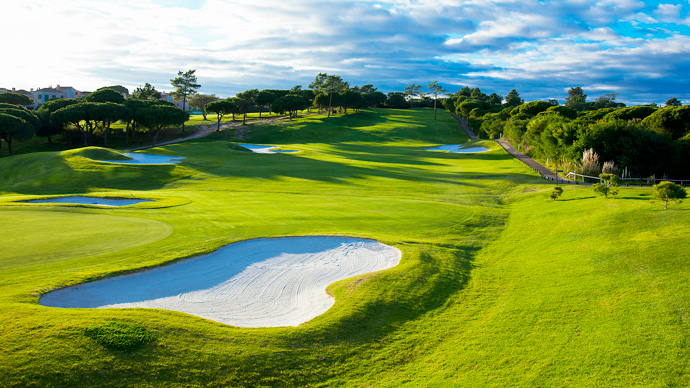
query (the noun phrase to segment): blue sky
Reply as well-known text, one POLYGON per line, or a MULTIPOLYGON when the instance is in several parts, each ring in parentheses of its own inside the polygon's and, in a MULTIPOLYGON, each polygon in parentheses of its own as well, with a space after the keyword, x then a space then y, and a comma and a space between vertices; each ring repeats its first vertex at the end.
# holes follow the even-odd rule
POLYGON ((627 103, 662 103, 674 96, 690 104, 690 0, 672 2, 627 0, 541 0, 355 0, 333 1, 309 0, 193 0, 40 0, 28 2, 3 1, 2 53, 13 53, 0 62, 0 87, 33 88, 59 84, 89 91, 104 85, 121 84, 131 88, 150 82, 159 90, 170 90, 169 80, 180 70, 195 69, 204 93, 225 97, 250 88, 289 88, 300 83, 305 87, 321 72, 340 75, 352 85, 373 84, 383 91, 402 91, 404 86, 413 83, 426 85, 436 79, 451 93, 466 85, 505 95, 514 88, 527 100, 555 98, 563 102, 569 87, 582 86, 590 101, 605 93, 618 93, 618 100, 627 103))

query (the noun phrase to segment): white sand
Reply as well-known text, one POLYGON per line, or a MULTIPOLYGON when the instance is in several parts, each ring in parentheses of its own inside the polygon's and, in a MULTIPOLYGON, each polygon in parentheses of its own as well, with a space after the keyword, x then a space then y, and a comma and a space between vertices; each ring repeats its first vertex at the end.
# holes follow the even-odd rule
POLYGON ((99 160, 104 162, 126 164, 175 164, 180 162, 185 157, 177 157, 162 155, 154 155, 138 153, 124 153, 122 154, 133 159, 129 160, 99 160))
POLYGON ((482 147, 476 147, 460 148, 464 145, 460 144, 454 144, 452 145, 442 145, 435 148, 425 149, 428 151, 441 151, 453 153, 474 153, 491 151, 492 150, 482 147))
POLYGON ((300 151, 292 150, 277 150, 278 146, 268 145, 257 145, 241 143, 237 144, 241 146, 250 150, 255 153, 267 154, 284 153, 295 153, 300 151))
POLYGON ((145 202, 153 202, 152 200, 142 199, 128 199, 108 198, 104 198, 81 196, 67 196, 63 197, 49 198, 25 201, 21 202, 30 203, 46 203, 69 204, 85 204, 112 207, 128 206, 129 205, 145 202))
POLYGON ((327 286, 339 280, 396 266, 402 257, 398 249, 373 240, 342 237, 287 237, 283 238, 251 240, 229 245, 207 255, 183 261, 159 268, 71 287, 46 294, 40 300, 41 305, 54 307, 77 308, 110 308, 143 307, 166 309, 183 312, 234 326, 253 327, 296 326, 326 312, 334 303, 334 299, 324 291, 327 286))

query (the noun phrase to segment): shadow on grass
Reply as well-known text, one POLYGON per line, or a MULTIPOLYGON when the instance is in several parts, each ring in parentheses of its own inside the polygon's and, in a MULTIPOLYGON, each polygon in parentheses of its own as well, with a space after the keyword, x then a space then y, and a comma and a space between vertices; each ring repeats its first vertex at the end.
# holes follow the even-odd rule
POLYGON ((570 198, 565 198, 567 199, 560 198, 556 201, 559 202, 565 202, 576 201, 592 199, 597 198, 596 196, 586 196, 588 197, 570 198))
POLYGON ((439 116, 440 120, 434 121, 426 112, 418 110, 407 111, 401 110, 366 110, 356 113, 328 118, 323 117, 313 118, 307 118, 293 123, 283 122, 279 125, 266 125, 258 124, 253 127, 249 138, 244 140, 257 143, 269 143, 273 142, 286 145, 295 144, 359 142, 387 142, 400 139, 407 141, 411 139, 433 143, 447 141, 450 136, 457 142, 464 142, 468 140, 464 133, 459 132, 459 126, 452 117, 439 116))
MULTIPOLYGON (((299 154, 274 154, 268 155, 241 153, 232 153, 232 161, 216 167, 206 169, 205 172, 220 177, 256 178, 276 180, 282 178, 291 178, 332 183, 353 184, 352 179, 384 178, 415 182, 455 184, 473 187, 481 187, 479 180, 496 179, 539 179, 533 175, 512 173, 503 177, 497 177, 496 172, 461 171, 457 169, 423 168, 436 166, 436 163, 426 161, 422 157, 406 154, 385 153, 380 155, 371 153, 357 154, 353 152, 346 154, 336 150, 335 154, 343 155, 343 161, 330 161, 309 158, 299 154), (363 160, 368 161, 376 161, 381 165, 367 166, 347 163, 348 160, 363 160)), ((387 147, 376 147, 381 150, 387 147)), ((405 147, 393 147, 397 149, 405 147)))
POLYGON ((95 189, 138 190, 151 190, 160 188, 169 182, 186 176, 190 172, 175 165, 145 165, 106 163, 100 162, 77 156, 73 157, 51 152, 20 155, 0 160, 0 191, 32 195, 47 194, 69 194, 86 193, 95 189))

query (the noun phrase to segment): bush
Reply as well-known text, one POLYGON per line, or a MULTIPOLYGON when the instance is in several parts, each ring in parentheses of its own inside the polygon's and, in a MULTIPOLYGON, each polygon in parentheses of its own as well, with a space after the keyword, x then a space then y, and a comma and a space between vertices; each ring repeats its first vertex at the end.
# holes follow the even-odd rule
POLYGON ((562 194, 563 192, 563 188, 556 186, 553 190, 551 194, 550 193, 550 198, 554 201, 559 198, 562 194))
POLYGON ((145 327, 137 324, 113 322, 109 322, 104 324, 91 326, 84 329, 85 336, 94 340, 104 347, 111 350, 132 351, 155 339, 154 335, 148 331, 145 327))
POLYGON ((656 108, 649 106, 633 106, 612 111, 602 118, 605 121, 612 121, 621 120, 625 121, 634 120, 643 120, 648 116, 655 112, 656 108))
POLYGON ((552 104, 546 101, 533 101, 531 102, 525 103, 521 105, 516 107, 511 111, 511 115, 514 116, 518 115, 523 114, 530 116, 534 116, 554 106, 552 104))
POLYGON ((653 194, 654 198, 658 200, 663 201, 664 205, 664 209, 667 209, 667 205, 669 200, 673 201, 675 204, 682 202, 681 200, 687 197, 687 193, 685 189, 679 185, 668 181, 663 181, 653 187, 654 191, 653 194))
POLYGON ((616 175, 603 173, 599 175, 599 176, 602 181, 601 183, 597 183, 593 185, 593 188, 596 193, 603 195, 608 199, 608 195, 614 196, 618 194, 618 191, 612 188, 620 185, 620 178, 616 175))

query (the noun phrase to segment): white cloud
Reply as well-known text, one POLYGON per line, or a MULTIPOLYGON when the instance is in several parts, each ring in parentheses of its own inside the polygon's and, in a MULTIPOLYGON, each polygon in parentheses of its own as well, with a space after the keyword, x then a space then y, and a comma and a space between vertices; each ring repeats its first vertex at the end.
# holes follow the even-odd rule
POLYGON ((168 80, 180 70, 196 69, 203 90, 229 96, 246 87, 289 87, 296 83, 307 83, 319 72, 339 73, 354 83, 386 83, 393 87, 430 78, 456 83, 482 78, 487 85, 523 81, 537 89, 561 82, 587 80, 589 85, 614 85, 609 79, 588 81, 623 74, 630 79, 639 80, 684 69, 687 40, 663 22, 673 19, 678 23, 690 23, 679 18, 684 14, 679 5, 663 4, 654 9, 637 0, 564 1, 513 0, 344 0, 336 3, 323 0, 262 0, 207 0, 190 8, 161 6, 167 2, 158 0, 35 0, 31 2, 10 1, 3 5, 6 17, 0 27, 3 38, 0 44, 3 53, 12 53, 11 59, 1 62, 0 86, 29 88, 60 83, 86 90, 117 83, 132 87, 148 82, 160 89, 169 89, 168 80), (656 38, 644 40, 617 29, 620 22, 646 25, 640 32, 656 38))
POLYGON ((661 21, 673 23, 680 20, 680 16, 682 9, 682 5, 678 4, 679 5, 667 4, 659 4, 657 8, 654 12, 658 16, 661 21))

